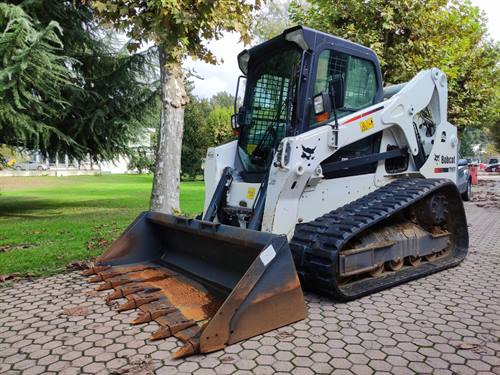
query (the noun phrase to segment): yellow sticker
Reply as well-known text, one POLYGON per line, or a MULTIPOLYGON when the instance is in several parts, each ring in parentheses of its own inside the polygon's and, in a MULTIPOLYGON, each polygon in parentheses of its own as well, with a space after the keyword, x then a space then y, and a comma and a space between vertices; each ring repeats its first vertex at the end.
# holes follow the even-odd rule
POLYGON ((369 118, 360 122, 360 127, 362 132, 365 132, 373 128, 374 127, 373 118, 369 118))
POLYGON ((247 195, 247 199, 252 200, 250 199, 254 199, 256 191, 256 188, 252 187, 250 187, 249 189, 248 187, 247 195))
POLYGON ((251 154, 255 149, 257 145, 255 144, 247 144, 246 148, 247 152, 247 153, 251 154))

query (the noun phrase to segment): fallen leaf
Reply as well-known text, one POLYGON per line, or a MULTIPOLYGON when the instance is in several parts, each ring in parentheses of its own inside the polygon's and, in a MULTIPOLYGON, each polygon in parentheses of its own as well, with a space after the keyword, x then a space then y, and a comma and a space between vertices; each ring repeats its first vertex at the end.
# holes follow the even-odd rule
POLYGON ((294 338, 295 336, 291 333, 284 331, 279 331, 275 336, 278 340, 282 341, 294 338))
POLYGON ((118 375, 124 374, 143 375, 154 375, 155 365, 151 359, 147 359, 145 360, 139 360, 131 361, 131 364, 122 368, 118 369, 111 370, 109 374, 118 375))
POLYGON ((74 261, 76 262, 72 262, 67 265, 66 264, 66 269, 71 271, 84 270, 88 268, 92 265, 91 261, 74 261))
POLYGON ((6 245, 0 246, 0 252, 7 252, 15 250, 23 249, 27 249, 35 246, 32 244, 16 244, 14 245, 6 245))
POLYGON ((0 282, 6 282, 6 281, 14 279, 15 277, 15 276, 11 274, 9 275, 0 275, 0 282))
POLYGON ((458 349, 461 350, 473 350, 480 346, 478 345, 480 344, 476 344, 464 342, 459 342, 454 346, 458 349))
POLYGON ((88 307, 84 306, 78 306, 74 307, 66 308, 63 310, 63 315, 74 316, 85 316, 90 314, 90 311, 88 307))
POLYGON ((0 275, 0 283, 2 282, 11 281, 11 280, 23 278, 30 279, 34 277, 34 274, 29 272, 27 273, 16 273, 5 275, 0 275))

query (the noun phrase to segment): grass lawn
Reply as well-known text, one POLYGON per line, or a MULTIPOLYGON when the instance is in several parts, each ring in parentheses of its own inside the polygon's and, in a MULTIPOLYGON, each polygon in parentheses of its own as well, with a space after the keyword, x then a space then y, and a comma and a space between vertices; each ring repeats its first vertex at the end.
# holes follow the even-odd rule
MULTIPOLYGON (((21 274, 29 273, 35 276, 48 275, 63 271, 69 262, 92 258, 100 254, 140 212, 148 209, 152 180, 152 176, 144 175, 106 175, 100 176, 49 177, 0 177, 0 275, 21 274)), ((201 212, 203 207, 203 182, 182 182, 181 189, 181 209, 183 213, 190 215, 201 212)))

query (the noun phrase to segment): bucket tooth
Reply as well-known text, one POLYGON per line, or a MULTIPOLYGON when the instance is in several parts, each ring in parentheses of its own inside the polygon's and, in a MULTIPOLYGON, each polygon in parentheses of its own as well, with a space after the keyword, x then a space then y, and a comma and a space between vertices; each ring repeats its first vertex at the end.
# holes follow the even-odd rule
POLYGON ((159 300, 160 296, 161 295, 155 294, 147 296, 141 296, 133 295, 126 297, 130 300, 118 306, 117 311, 125 311, 138 308, 142 305, 159 300))
POLYGON ((95 288, 96 291, 103 291, 113 289, 113 287, 110 282, 106 282, 100 285, 95 288))
POLYGON ((196 321, 190 320, 186 320, 188 321, 179 322, 170 326, 169 325, 170 330, 174 336, 177 332, 178 332, 195 325, 197 324, 196 321))
POLYGON ((153 341, 156 340, 167 338, 173 335, 170 329, 171 328, 167 326, 165 327, 161 326, 158 330, 154 332, 150 335, 149 339, 153 341))
POLYGON ((92 277, 87 280, 88 283, 94 283, 99 282, 104 280, 100 274, 96 274, 96 275, 92 277))
POLYGON ((94 266, 86 269, 81 272, 81 275, 85 276, 89 276, 94 275, 100 272, 107 270, 111 268, 111 266, 94 266))
POLYGON ((140 292, 146 289, 146 286, 143 284, 137 284, 133 285, 126 285, 118 287, 105 298, 108 302, 112 300, 123 298, 127 296, 128 295, 135 293, 140 292))
POLYGON ((125 296, 123 290, 124 289, 117 289, 107 295, 106 300, 107 302, 111 302, 110 301, 122 298, 125 296))
POLYGON ((195 354, 199 352, 199 342, 195 342, 189 341, 184 344, 184 346, 171 355, 173 359, 178 359, 189 356, 190 355, 195 354))
POLYGON ((87 282, 92 283, 103 281, 104 281, 113 277, 119 276, 122 274, 119 272, 115 271, 112 271, 108 272, 101 272, 88 279, 87 282))
POLYGON ((158 269, 154 268, 155 269, 147 269, 140 271, 135 271, 131 273, 114 277, 109 279, 105 281, 105 283, 96 288, 96 291, 101 291, 110 289, 115 288, 122 285, 130 283, 137 283, 150 281, 161 280, 170 277, 169 273, 162 271, 158 269))
POLYGON ((170 308, 166 308, 155 310, 147 311, 139 313, 137 317, 132 321, 132 324, 135 325, 145 323, 152 321, 161 316, 166 315, 175 311, 176 311, 176 307, 168 307, 170 308))
POLYGON ((97 274, 88 280, 88 282, 95 282, 104 281, 112 278, 118 276, 126 274, 128 272, 124 272, 114 269, 110 269, 112 270, 108 270, 101 272, 97 273, 97 274))
POLYGON ((95 289, 97 291, 102 291, 112 289, 118 286, 133 282, 134 280, 129 279, 122 276, 116 278, 110 279, 106 281, 95 289))
POLYGON ((116 310, 119 312, 121 312, 135 309, 136 308, 137 308, 135 300, 131 299, 133 300, 128 300, 128 301, 118 306, 116 310))
POLYGON ((178 332, 190 327, 196 325, 196 322, 192 320, 180 321, 182 322, 173 323, 172 325, 162 326, 150 336, 150 340, 156 340, 170 337, 170 336, 174 335, 178 332))
POLYGON ((198 324, 192 326, 184 329, 177 332, 174 336, 183 342, 194 341, 199 341, 201 333, 206 326, 208 322, 200 325, 198 321, 198 324))
POLYGON ((94 270, 94 268, 88 268, 84 270, 79 273, 83 276, 89 276, 94 275, 97 273, 94 270))
POLYGON ((153 319, 151 312, 147 311, 149 312, 143 312, 139 313, 135 319, 131 322, 132 325, 136 325, 151 322, 153 319))

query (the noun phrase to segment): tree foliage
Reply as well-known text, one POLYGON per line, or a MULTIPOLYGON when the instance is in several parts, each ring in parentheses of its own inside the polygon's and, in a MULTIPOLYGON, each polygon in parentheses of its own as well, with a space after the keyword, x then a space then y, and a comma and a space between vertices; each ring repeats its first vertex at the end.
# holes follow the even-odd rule
POLYGON ((234 99, 235 99, 233 95, 225 91, 221 91, 213 95, 210 99, 210 104, 213 106, 218 106, 228 108, 233 108, 234 106, 234 99))
POLYGON ((488 130, 489 136, 490 134, 490 139, 496 150, 500 153, 500 119, 499 121, 500 115, 495 122, 491 124, 488 130))
POLYGON ((462 128, 468 126, 482 126, 488 121, 495 121, 495 108, 498 104, 498 86, 500 46, 488 39, 484 15, 467 0, 367 0, 362 2, 357 0, 310 0, 307 6, 296 1, 290 5, 290 16, 293 21, 339 36, 372 48, 379 57, 385 83, 391 84, 409 81, 418 71, 436 66, 443 70, 447 75, 449 88, 449 100, 448 113, 449 121, 462 128))
POLYGON ((127 168, 132 171, 136 170, 138 174, 154 172, 154 161, 151 156, 151 152, 148 148, 144 147, 138 147, 133 149, 129 153, 129 162, 127 168))
POLYGON ((233 138, 233 134, 231 126, 231 117, 234 112, 233 108, 231 107, 216 105, 212 109, 207 118, 207 126, 209 130, 210 140, 210 145, 219 145, 227 142, 233 138))
MULTIPOLYGON (((252 28, 252 36, 254 41, 260 43, 270 39, 282 33, 284 29, 292 25, 292 21, 289 16, 289 6, 290 2, 285 0, 271 0, 255 14, 255 21, 252 28)), ((304 0, 300 0, 301 4, 304 0)), ((297 8, 298 4, 295 5, 297 8)))
POLYGON ((191 94, 192 90, 188 84, 188 92, 190 97, 190 101, 185 108, 184 125, 184 136, 182 148, 181 170, 183 175, 189 178, 194 178, 202 174, 202 159, 205 157, 207 148, 220 145, 229 141, 234 137, 233 135, 230 121, 233 113, 234 98, 231 94, 224 92, 220 92, 216 94, 209 99, 201 99, 191 94))
POLYGON ((152 51, 131 55, 120 47, 112 34, 99 27, 90 8, 78 1, 40 0, 13 1, 1 5, 3 32, 0 36, 0 45, 2 60, 0 68, 0 84, 3 94, 0 100, 0 142, 41 151, 52 157, 56 152, 80 159, 90 156, 94 159, 113 159, 116 155, 127 153, 129 145, 153 117, 150 112, 160 110, 155 100, 158 89, 155 73, 156 54, 152 51))
POLYGON ((71 72, 64 64, 68 59, 59 53, 62 49, 62 43, 60 37, 62 31, 58 24, 52 21, 42 27, 36 27, 31 19, 21 7, 0 2, 0 144, 19 145, 31 144, 43 146, 51 134, 58 136, 66 142, 72 143, 69 137, 65 136, 56 128, 43 119, 57 116, 58 112, 64 110, 68 104, 63 98, 62 93, 66 86, 72 85, 70 81, 71 72))
POLYGON ((251 21, 251 13, 255 6, 243 0, 149 0, 115 0, 111 1, 97 0, 88 0, 103 19, 106 25, 125 32, 131 39, 128 47, 132 50, 139 48, 142 42, 151 42, 167 52, 166 61, 170 63, 180 64, 183 58, 188 55, 199 58, 211 63, 215 63, 216 59, 206 45, 207 40, 219 39, 224 31, 235 31, 239 33, 246 44, 250 41, 249 28, 251 21))
POLYGON ((202 173, 202 160, 205 156, 207 147, 209 147, 209 133, 207 125, 207 116, 211 110, 209 102, 205 99, 200 99, 190 94, 190 102, 185 106, 184 125, 184 137, 182 147, 181 166, 182 174, 190 178, 194 178, 202 173))

